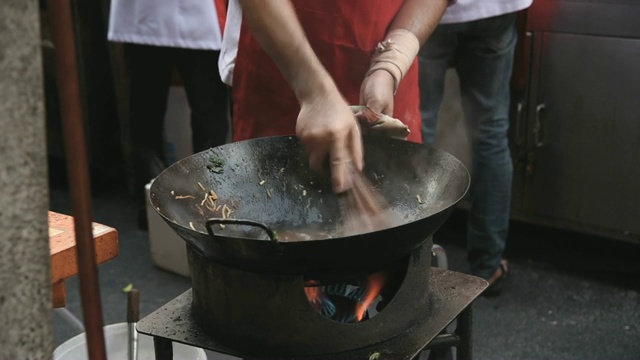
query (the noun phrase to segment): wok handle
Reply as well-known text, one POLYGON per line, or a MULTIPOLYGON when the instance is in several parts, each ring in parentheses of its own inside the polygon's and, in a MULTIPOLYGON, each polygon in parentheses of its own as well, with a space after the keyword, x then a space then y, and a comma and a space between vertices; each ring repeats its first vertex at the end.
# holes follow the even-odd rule
POLYGON ((258 227, 262 229, 266 232, 272 242, 278 242, 274 231, 264 223, 259 222, 251 220, 243 219, 232 219, 228 218, 224 219, 220 218, 211 218, 206 221, 206 227, 208 232, 211 237, 217 237, 213 230, 214 225, 245 225, 249 226, 258 227))

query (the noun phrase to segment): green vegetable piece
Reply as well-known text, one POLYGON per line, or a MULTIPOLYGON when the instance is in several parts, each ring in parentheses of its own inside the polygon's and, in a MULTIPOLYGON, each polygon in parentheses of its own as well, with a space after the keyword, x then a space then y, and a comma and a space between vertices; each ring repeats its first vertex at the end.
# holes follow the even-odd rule
POLYGON ((219 166, 217 167, 223 166, 225 162, 224 159, 221 158, 216 156, 214 156, 209 159, 209 161, 215 166, 219 166))
POLYGON ((379 352, 375 352, 373 353, 369 356, 369 360, 378 360, 380 358, 381 354, 379 352))
POLYGON ((209 165, 207 167, 208 170, 217 174, 221 174, 224 173, 224 169, 223 169, 220 167, 216 167, 209 165))
POLYGON ((130 283, 121 290, 126 293, 130 292, 133 288, 133 285, 130 283))
POLYGON ((222 174, 224 171, 223 167, 225 163, 224 159, 221 158, 217 156, 213 156, 209 158, 209 163, 210 161, 211 165, 207 165, 207 169, 213 172, 218 174, 222 174))

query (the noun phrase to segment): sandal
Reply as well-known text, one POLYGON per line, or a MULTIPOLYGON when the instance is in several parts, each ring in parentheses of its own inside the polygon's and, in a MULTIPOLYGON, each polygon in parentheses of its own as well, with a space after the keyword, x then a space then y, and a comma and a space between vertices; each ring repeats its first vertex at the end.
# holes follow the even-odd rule
POLYGON ((496 297, 500 295, 503 289, 505 281, 507 277, 508 273, 508 265, 507 261, 503 259, 500 263, 500 267, 497 271, 501 271, 500 275, 497 279, 490 283, 488 287, 484 290, 481 296, 486 297, 496 297))

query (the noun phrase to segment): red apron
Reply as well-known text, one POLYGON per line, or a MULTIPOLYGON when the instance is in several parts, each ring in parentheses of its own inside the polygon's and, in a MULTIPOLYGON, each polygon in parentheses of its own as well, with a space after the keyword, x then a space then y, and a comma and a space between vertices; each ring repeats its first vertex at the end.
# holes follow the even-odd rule
MULTIPOLYGON (((405 0, 293 0, 293 5, 313 49, 334 80, 339 90, 349 103, 355 105, 359 103, 360 86, 369 67, 371 56, 376 45, 383 40, 389 25, 405 0)), ((274 63, 251 35, 247 25, 243 23, 240 35, 233 79, 233 141, 267 136, 295 134, 295 124, 300 108, 296 97, 274 63)), ((394 99, 394 116, 409 126, 411 133, 408 140, 421 143, 421 118, 419 108, 419 95, 417 59, 413 64, 399 86, 394 99)))
POLYGON ((214 0, 214 4, 216 9, 217 14, 220 28, 222 33, 224 32, 226 21, 228 4, 228 0, 214 0))

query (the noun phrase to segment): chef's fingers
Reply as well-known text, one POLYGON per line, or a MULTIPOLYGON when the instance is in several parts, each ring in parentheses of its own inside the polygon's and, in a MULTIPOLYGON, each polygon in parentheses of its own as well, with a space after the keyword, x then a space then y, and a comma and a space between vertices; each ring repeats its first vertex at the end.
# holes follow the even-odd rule
POLYGON ((321 145, 317 145, 313 147, 310 147, 309 152, 309 165, 312 170, 317 172, 321 172, 328 155, 326 148, 321 145))
POLYGON ((341 193, 351 188, 352 186, 352 173, 354 164, 347 144, 348 134, 344 136, 340 136, 333 142, 330 154, 330 161, 332 184, 336 193, 341 193))
POLYGON ((389 116, 393 116, 394 105, 393 101, 380 101, 376 99, 375 99, 365 103, 366 106, 375 112, 380 114, 384 114, 389 116))
POLYGON ((392 102, 384 101, 379 101, 378 99, 374 99, 369 101, 368 100, 365 104, 365 105, 372 110, 377 113, 384 114, 391 116, 393 113, 393 104, 392 102))
POLYGON ((362 171, 364 164, 364 158, 363 160, 364 153, 361 134, 359 126, 356 121, 354 128, 349 135, 350 139, 349 140, 351 155, 354 162, 354 165, 357 171, 362 171))
POLYGON ((361 86, 360 93, 360 104, 368 107, 376 112, 393 116, 394 106, 394 93, 395 81, 392 75, 385 71, 375 71, 365 78, 361 86))

